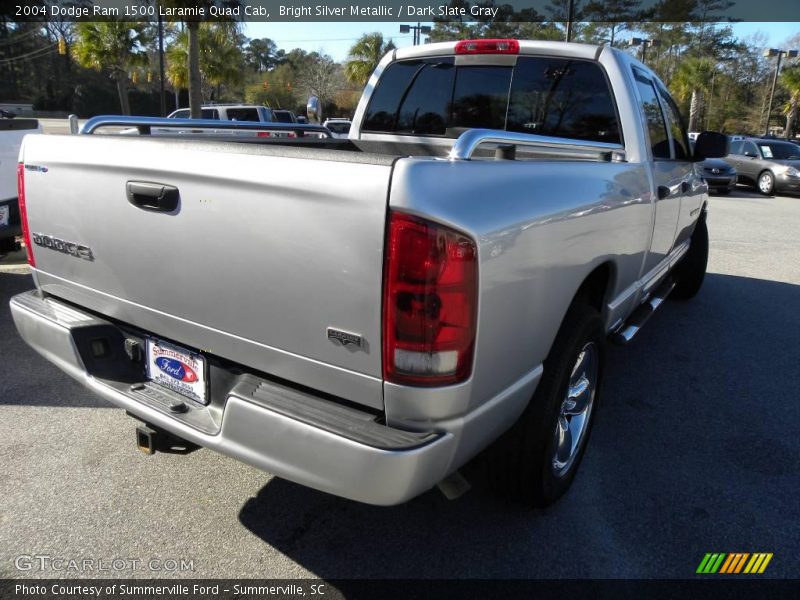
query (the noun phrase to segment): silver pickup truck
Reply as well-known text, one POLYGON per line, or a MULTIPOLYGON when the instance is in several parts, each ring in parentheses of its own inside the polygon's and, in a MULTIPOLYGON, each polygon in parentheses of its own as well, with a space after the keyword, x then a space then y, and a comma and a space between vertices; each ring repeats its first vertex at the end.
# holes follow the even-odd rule
POLYGON ((661 82, 632 56, 613 48, 549 42, 479 39, 394 50, 384 58, 366 86, 347 140, 303 136, 302 124, 296 139, 97 135, 104 126, 130 124, 144 133, 167 120, 97 116, 76 135, 28 135, 20 155, 19 180, 24 233, 36 289, 11 299, 12 316, 23 339, 51 362, 139 420, 138 443, 147 452, 165 434, 219 451, 284 478, 343 497, 380 505, 399 504, 436 485, 489 446, 491 472, 509 493, 535 506, 552 503, 568 489, 583 455, 599 398, 606 340, 628 342, 667 295, 688 299, 700 289, 707 261, 706 188, 694 161, 727 154, 727 137, 707 132, 697 140, 693 157, 677 108, 661 82))

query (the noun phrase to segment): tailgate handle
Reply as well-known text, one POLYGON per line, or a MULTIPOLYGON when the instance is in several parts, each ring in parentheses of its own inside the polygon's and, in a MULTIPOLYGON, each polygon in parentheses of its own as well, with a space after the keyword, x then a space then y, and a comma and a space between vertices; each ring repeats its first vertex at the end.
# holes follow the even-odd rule
POLYGON ((179 192, 177 187, 163 184, 150 182, 128 181, 126 185, 126 189, 128 201, 135 206, 149 211, 172 212, 177 209, 179 200, 179 192))

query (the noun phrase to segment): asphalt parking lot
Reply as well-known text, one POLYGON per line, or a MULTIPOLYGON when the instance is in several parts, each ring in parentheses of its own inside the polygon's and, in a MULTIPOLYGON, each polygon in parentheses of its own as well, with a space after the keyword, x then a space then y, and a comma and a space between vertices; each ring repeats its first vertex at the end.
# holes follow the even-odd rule
POLYGON ((187 454, 142 455, 134 446, 134 421, 91 394, 29 349, 17 336, 7 308, 10 296, 32 287, 31 278, 12 256, 0 262, 0 553, 0 578, 76 575, 39 569, 19 570, 14 562, 19 555, 45 555, 70 559, 125 559, 128 566, 102 576, 394 578, 691 577, 705 552, 774 552, 766 577, 797 577, 800 560, 800 359, 800 198, 766 198, 739 189, 732 195, 712 198, 710 211, 711 257, 705 286, 693 302, 666 304, 629 348, 611 347, 605 387, 589 451, 573 488, 558 505, 543 511, 531 511, 502 501, 477 475, 471 493, 450 502, 435 489, 400 507, 378 508, 343 500, 292 484, 204 449, 187 454), (190 561, 194 570, 174 572, 164 567, 165 559, 190 561), (161 570, 147 570, 152 558, 161 570))

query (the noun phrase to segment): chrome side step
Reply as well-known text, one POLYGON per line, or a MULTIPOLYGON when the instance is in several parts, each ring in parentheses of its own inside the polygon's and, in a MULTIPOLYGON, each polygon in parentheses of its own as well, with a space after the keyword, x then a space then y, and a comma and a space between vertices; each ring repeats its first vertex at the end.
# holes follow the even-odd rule
POLYGON ((671 278, 667 278, 650 296, 646 301, 639 306, 627 320, 616 330, 608 337, 612 342, 619 345, 625 345, 629 343, 641 329, 650 317, 661 305, 674 288, 676 284, 671 278))

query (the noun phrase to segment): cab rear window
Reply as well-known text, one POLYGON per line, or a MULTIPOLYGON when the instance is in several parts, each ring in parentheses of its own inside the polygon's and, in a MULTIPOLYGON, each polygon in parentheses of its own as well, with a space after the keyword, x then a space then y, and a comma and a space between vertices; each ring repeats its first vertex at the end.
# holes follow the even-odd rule
POLYGON ((255 108, 227 108, 227 116, 229 120, 241 121, 256 122, 260 121, 258 110, 255 108))
POLYGON ((519 57, 516 66, 456 65, 452 56, 394 62, 385 70, 372 96, 362 127, 363 131, 409 135, 432 135, 455 137, 465 128, 489 128, 619 144, 621 138, 616 109, 606 77, 598 64, 587 61, 542 57, 519 57))

